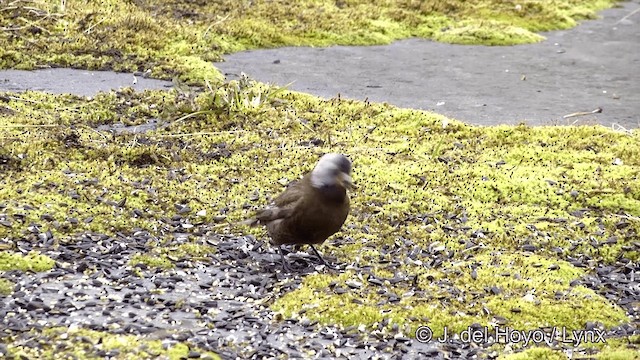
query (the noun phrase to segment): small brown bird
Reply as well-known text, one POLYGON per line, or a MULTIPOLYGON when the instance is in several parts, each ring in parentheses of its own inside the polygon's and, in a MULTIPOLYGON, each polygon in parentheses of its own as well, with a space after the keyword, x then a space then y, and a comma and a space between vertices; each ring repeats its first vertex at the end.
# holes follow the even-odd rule
POLYGON ((352 186, 351 171, 351 161, 342 154, 328 153, 321 157, 314 169, 299 181, 291 185, 279 196, 274 201, 273 206, 258 211, 254 219, 248 220, 253 224, 265 224, 271 239, 271 243, 278 246, 284 271, 292 271, 285 260, 282 248, 282 244, 308 244, 324 265, 329 266, 313 245, 322 243, 341 228, 346 219, 350 209, 349 197, 346 190, 352 186))

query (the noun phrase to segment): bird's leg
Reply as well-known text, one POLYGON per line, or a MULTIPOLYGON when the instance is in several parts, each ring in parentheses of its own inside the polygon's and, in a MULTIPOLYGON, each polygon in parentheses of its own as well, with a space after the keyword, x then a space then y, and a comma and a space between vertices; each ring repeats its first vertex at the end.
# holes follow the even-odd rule
POLYGON ((329 268, 333 269, 333 266, 329 265, 324 259, 321 255, 314 247, 312 244, 309 244, 309 245, 316 255, 320 260, 323 264, 329 268))
POLYGON ((278 245, 279 252, 281 256, 282 266, 283 264, 283 270, 286 272, 292 272, 290 267, 288 263, 285 259, 282 247, 282 245, 278 245))

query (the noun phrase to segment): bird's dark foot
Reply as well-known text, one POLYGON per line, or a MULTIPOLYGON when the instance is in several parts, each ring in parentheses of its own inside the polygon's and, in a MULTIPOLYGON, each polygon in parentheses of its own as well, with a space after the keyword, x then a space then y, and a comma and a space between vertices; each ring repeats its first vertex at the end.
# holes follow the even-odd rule
POLYGON ((309 245, 319 259, 322 263, 324 265, 328 268, 331 269, 335 269, 335 267, 326 262, 319 252, 310 244, 311 245, 309 245))
POLYGON ((293 271, 293 270, 289 264, 287 263, 289 262, 284 261, 283 263, 282 261, 283 272, 288 273, 294 272, 293 271))
POLYGON ((283 268, 283 271, 288 273, 292 272, 292 270, 289 264, 286 260, 284 256, 283 250, 281 245, 278 246, 281 257, 281 260, 283 268))

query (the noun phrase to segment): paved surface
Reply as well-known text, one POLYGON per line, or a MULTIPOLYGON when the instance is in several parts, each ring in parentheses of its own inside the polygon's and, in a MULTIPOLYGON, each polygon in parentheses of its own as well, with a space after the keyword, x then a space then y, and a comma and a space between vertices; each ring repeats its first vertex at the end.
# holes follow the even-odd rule
POLYGON ((340 94, 344 97, 390 103, 398 106, 431 110, 468 122, 481 125, 529 123, 536 124, 598 123, 608 126, 616 123, 626 128, 637 128, 640 124, 640 12, 631 13, 640 8, 640 0, 633 0, 613 9, 602 11, 600 19, 584 22, 574 29, 542 34, 548 38, 543 43, 506 47, 470 46, 444 44, 421 39, 410 39, 383 46, 362 47, 338 46, 327 48, 294 47, 237 53, 225 57, 226 62, 217 65, 231 80, 242 72, 261 81, 284 85, 292 82, 291 89, 330 98, 340 94), (601 114, 563 119, 563 115, 594 110, 599 107, 603 109, 601 114))
POLYGON ((54 68, 34 71, 14 70, 0 70, 0 91, 6 91, 19 92, 28 90, 41 91, 57 94, 68 93, 83 96, 92 96, 101 91, 108 91, 125 87, 131 87, 140 91, 147 89, 167 89, 173 86, 172 82, 146 78, 142 76, 128 73, 118 73, 110 71, 96 71, 62 68, 54 68))

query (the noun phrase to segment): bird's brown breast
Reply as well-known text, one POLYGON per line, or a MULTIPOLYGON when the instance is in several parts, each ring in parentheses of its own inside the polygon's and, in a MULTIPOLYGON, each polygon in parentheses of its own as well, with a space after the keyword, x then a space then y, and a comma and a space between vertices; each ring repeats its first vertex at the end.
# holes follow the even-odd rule
POLYGON ((288 216, 267 222, 267 228, 273 243, 277 245, 284 244, 316 244, 324 242, 327 238, 337 232, 346 220, 350 208, 349 199, 344 188, 332 189, 316 189, 310 185, 308 177, 305 177, 297 184, 289 188, 275 201, 277 206, 290 209, 288 216))

